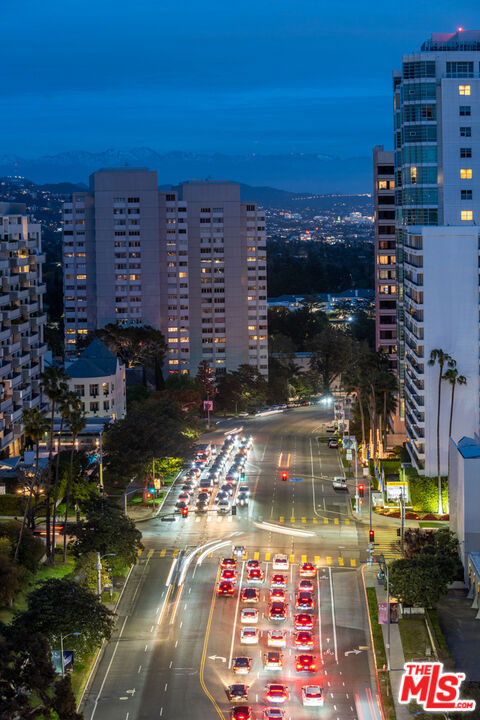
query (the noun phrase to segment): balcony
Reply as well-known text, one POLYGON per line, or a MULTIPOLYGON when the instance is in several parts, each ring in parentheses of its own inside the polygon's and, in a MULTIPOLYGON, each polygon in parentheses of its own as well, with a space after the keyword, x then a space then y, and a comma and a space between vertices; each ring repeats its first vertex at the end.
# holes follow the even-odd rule
POLYGON ((4 414, 5 421, 10 424, 14 424, 20 422, 22 418, 22 411, 23 413, 22 407, 17 407, 10 411, 4 414))
POLYGON ((407 401, 412 403, 412 407, 419 410, 420 412, 424 412, 424 397, 417 394, 412 387, 407 384, 405 387, 407 392, 406 393, 405 398, 407 401))
POLYGON ((424 352, 423 347, 415 344, 408 339, 408 335, 407 334, 405 340, 405 344, 409 349, 409 351, 413 354, 415 358, 421 361, 424 357, 424 352))
POLYGON ((23 401, 23 407, 27 409, 31 409, 40 405, 41 400, 41 396, 39 395, 35 395, 31 399, 23 401))
POLYGON ((34 329, 41 326, 45 324, 47 319, 46 313, 39 313, 30 317, 30 325, 32 329, 34 329))
POLYGON ((14 434, 12 430, 10 428, 8 432, 6 432, 0 433, 0 449, 4 449, 13 442, 14 438, 14 434))
MULTIPOLYGON (((6 378, 6 376, 10 374, 12 370, 12 366, 10 362, 7 362, 0 367, 0 378, 6 378)), ((5 384, 9 381, 5 380, 5 384)))
POLYGON ((21 314, 19 305, 14 307, 10 306, 2 310, 2 318, 3 322, 16 320, 20 318, 21 314))
POLYGON ((12 321, 12 332, 17 335, 22 334, 26 332, 30 329, 30 322, 24 318, 20 318, 16 321, 12 321))

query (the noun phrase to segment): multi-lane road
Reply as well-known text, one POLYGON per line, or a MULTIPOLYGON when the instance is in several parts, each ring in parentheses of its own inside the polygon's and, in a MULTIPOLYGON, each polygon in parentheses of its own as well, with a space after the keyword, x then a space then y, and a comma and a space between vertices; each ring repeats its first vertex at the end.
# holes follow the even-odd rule
MULTIPOLYGON (((245 419, 242 431, 255 439, 246 467, 246 482, 252 494, 248 507, 237 508, 237 515, 217 516, 215 511, 167 522, 157 518, 142 524, 144 549, 121 602, 116 630, 99 663, 81 706, 87 720, 128 720, 230 718, 231 706, 225 688, 237 681, 249 685, 249 702, 254 720, 263 719, 266 683, 277 682, 287 684, 290 698, 283 706, 287 719, 315 718, 381 720, 361 573, 367 542, 366 531, 352 516, 347 494, 333 490, 331 478, 343 473, 338 452, 317 440, 330 417, 320 407, 305 407, 266 417, 245 419), (260 588, 258 645, 240 645, 241 614, 240 588, 246 586, 245 560, 238 562, 239 581, 233 598, 219 597, 216 592, 221 557, 231 555, 233 545, 244 545, 248 559, 260 560, 266 581, 260 588), (293 644, 294 601, 301 563, 312 562, 318 568, 314 584, 314 654, 317 668, 310 678, 296 671, 294 660, 298 653, 293 644), (287 588, 288 618, 281 626, 287 633, 282 670, 264 670, 262 659, 267 649, 267 631, 280 626, 268 619, 268 599, 273 557, 277 552, 288 555, 287 588), (323 707, 302 707, 301 686, 308 684, 321 684, 326 701, 323 707), (252 670, 245 676, 234 676, 231 662, 237 654, 252 657, 252 670), (282 469, 288 473, 288 481, 281 480, 282 469)), ((179 493, 174 487, 165 502, 164 511, 172 511, 179 493)), ((210 437, 220 444, 231 422, 210 437)))

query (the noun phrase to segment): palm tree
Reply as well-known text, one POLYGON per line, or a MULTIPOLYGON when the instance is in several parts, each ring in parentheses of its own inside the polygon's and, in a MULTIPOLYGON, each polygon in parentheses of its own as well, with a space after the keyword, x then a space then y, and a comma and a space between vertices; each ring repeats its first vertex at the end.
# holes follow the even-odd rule
POLYGON ((453 415, 454 405, 455 391, 456 385, 466 385, 467 381, 466 377, 458 374, 458 370, 454 367, 450 367, 444 374, 442 379, 449 381, 451 385, 451 401, 450 405, 449 428, 449 440, 452 434, 453 415))
POLYGON ((73 468, 73 458, 76 442, 79 434, 86 427, 86 416, 81 408, 81 404, 77 395, 76 397, 76 404, 72 404, 67 416, 67 420, 70 430, 72 438, 72 443, 70 455, 70 459, 69 472, 65 502, 66 502, 64 526, 63 562, 66 563, 66 552, 67 526, 73 468))
POLYGON ((17 545, 15 552, 15 560, 17 560, 23 538, 24 530, 27 518, 30 510, 31 500, 35 486, 38 481, 39 449, 39 441, 42 439, 49 428, 49 424, 45 415, 37 408, 25 409, 23 412, 23 422, 25 435, 36 445, 35 454, 35 466, 34 477, 30 484, 28 499, 25 508, 17 545))
POLYGON ((442 500, 442 490, 440 468, 440 427, 441 405, 441 386, 443 375, 443 371, 446 364, 449 369, 455 369, 456 361, 441 349, 433 349, 430 354, 430 358, 428 363, 431 367, 438 363, 439 368, 437 398, 437 427, 436 431, 437 453, 437 469, 438 491, 438 511, 441 515, 443 511, 442 500))
MULTIPOLYGON (((52 462, 53 450, 54 420, 56 407, 62 397, 68 391, 68 376, 62 368, 51 366, 46 368, 40 377, 44 392, 50 402, 50 412, 51 410, 50 423, 49 452, 48 460, 49 464, 49 479, 46 494, 46 552, 48 561, 51 562, 53 557, 50 530, 52 462)), ((53 550, 54 552, 55 539, 53 537, 53 550)))
POLYGON ((57 401, 57 406, 60 413, 60 422, 59 437, 56 457, 55 480, 52 527, 52 542, 53 546, 52 561, 53 566, 55 562, 55 543, 56 521, 56 514, 58 498, 59 482, 59 469, 61 446, 61 439, 64 422, 68 418, 71 408, 77 406, 79 402, 79 398, 76 392, 69 391, 64 393, 57 401))

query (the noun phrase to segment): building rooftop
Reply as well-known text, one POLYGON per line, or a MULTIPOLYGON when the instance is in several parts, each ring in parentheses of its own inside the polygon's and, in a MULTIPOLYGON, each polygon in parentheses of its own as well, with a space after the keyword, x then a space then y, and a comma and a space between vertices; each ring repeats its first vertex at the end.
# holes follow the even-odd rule
POLYGON ((472 438, 465 436, 458 441, 457 445, 458 450, 464 458, 480 458, 480 438, 476 433, 473 439, 472 438))
POLYGON ((118 358, 96 337, 81 354, 78 359, 68 366, 67 373, 70 378, 86 378, 103 377, 115 374, 117 368, 118 358))
POLYGON ((425 41, 421 47, 421 52, 443 51, 480 51, 480 31, 470 30, 464 30, 460 28, 454 33, 433 33, 430 39, 425 41))

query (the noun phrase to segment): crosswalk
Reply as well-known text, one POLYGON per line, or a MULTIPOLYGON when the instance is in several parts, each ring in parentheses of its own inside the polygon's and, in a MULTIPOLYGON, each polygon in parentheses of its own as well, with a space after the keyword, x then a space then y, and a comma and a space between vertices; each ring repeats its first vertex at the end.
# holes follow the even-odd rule
POLYGON ((377 555, 383 554, 386 560, 400 559, 401 553, 398 537, 396 533, 396 527, 388 528, 381 528, 375 527, 375 550, 374 554, 377 555))
MULTIPOLYGON (((250 518, 259 522, 265 521, 270 523, 285 524, 315 525, 354 526, 353 522, 348 518, 344 518, 321 516, 316 517, 296 516, 286 516, 282 515, 278 516, 271 515, 266 517, 261 515, 259 516, 250 518)), ((182 518, 182 522, 191 522, 200 523, 204 521, 209 522, 233 522, 232 515, 219 515, 209 514, 205 516, 196 516, 192 514, 186 518, 182 518)), ((237 515, 236 517, 241 520, 241 516, 237 515)))
MULTIPOLYGON (((288 555, 290 564, 302 564, 308 562, 312 563, 318 567, 332 566, 350 568, 354 568, 358 567, 359 563, 358 559, 353 557, 346 557, 342 555, 334 556, 311 555, 292 553, 288 555)), ((138 553, 139 558, 145 559, 174 558, 178 556, 179 550, 175 548, 163 548, 159 550, 150 548, 141 550, 138 553)), ((252 559, 267 563, 271 562, 275 553, 270 551, 261 550, 254 550, 252 551, 247 551, 244 560, 252 559)), ((218 561, 219 553, 211 553, 206 557, 218 561)))

